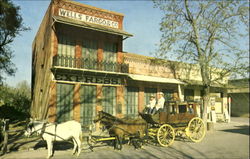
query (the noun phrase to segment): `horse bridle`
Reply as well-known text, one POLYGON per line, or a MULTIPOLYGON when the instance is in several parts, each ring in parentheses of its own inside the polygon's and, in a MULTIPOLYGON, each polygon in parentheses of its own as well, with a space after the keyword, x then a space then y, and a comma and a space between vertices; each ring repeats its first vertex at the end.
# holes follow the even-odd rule
MULTIPOLYGON (((101 111, 100 111, 98 115, 99 119, 98 117, 98 120, 94 120, 94 122, 96 122, 100 121, 105 118, 110 118, 110 115, 107 115, 105 112, 101 111)), ((113 128, 115 127, 114 124, 115 122, 117 122, 118 118, 115 118, 113 122, 114 123, 113 124, 109 125, 106 125, 104 124, 106 128, 108 131, 113 128), (108 129, 107 126, 110 126, 108 129)))
MULTIPOLYGON (((29 123, 28 126, 28 130, 29 128, 31 132, 30 135, 31 135, 38 131, 39 131, 39 129, 37 130, 33 129, 35 130, 32 132, 32 128, 35 128, 34 125, 33 121, 32 123, 29 123)), ((41 130, 41 135, 40 133, 41 137, 45 131, 46 125, 48 123, 44 122, 42 127, 41 130)))

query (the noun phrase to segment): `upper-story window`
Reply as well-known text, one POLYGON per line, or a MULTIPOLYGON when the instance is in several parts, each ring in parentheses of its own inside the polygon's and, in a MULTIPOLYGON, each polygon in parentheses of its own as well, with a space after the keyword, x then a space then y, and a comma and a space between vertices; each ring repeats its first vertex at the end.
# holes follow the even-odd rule
POLYGON ((64 35, 59 35, 58 38, 58 55, 61 55, 74 57, 75 55, 75 45, 76 43, 74 39, 64 35))
POLYGON ((97 41, 93 40, 90 40, 84 39, 82 45, 82 55, 84 68, 91 69, 97 69, 98 65, 97 67, 97 49, 98 51, 97 41))
POLYGON ((103 60, 105 61, 109 61, 116 62, 117 60, 117 44, 115 43, 105 43, 104 45, 103 60))
POLYGON ((97 41, 93 40, 83 40, 82 49, 82 57, 85 58, 96 60, 97 58, 97 52, 98 48, 97 45, 97 41))
POLYGON ((104 46, 103 56, 103 60, 104 70, 107 71, 117 71, 117 69, 118 69, 116 64, 117 60, 117 45, 114 43, 105 43, 104 46))
POLYGON ((75 47, 76 43, 74 39, 69 37, 70 36, 63 35, 59 35, 58 38, 58 54, 57 63, 59 66, 68 67, 75 67, 75 59, 74 61, 75 55, 75 47))

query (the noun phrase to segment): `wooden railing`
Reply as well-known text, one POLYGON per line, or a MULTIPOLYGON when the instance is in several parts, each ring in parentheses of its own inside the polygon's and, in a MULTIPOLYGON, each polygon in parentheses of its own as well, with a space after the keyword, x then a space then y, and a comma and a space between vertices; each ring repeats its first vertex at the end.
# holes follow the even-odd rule
POLYGON ((93 70, 106 71, 113 72, 128 73, 129 67, 129 65, 128 64, 120 63, 109 61, 101 61, 101 62, 96 59, 84 58, 77 58, 70 56, 61 55, 57 55, 53 57, 53 66, 57 66, 73 68, 88 69, 93 70))

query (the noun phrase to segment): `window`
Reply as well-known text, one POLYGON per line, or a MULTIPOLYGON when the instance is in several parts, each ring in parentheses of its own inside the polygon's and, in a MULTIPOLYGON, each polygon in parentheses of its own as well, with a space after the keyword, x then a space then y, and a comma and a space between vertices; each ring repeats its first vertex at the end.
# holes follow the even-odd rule
POLYGON ((125 100, 126 104, 126 115, 129 117, 133 118, 137 117, 138 113, 138 96, 139 88, 133 87, 127 87, 126 92, 125 100))
POLYGON ((144 105, 147 105, 149 102, 151 94, 152 95, 154 95, 157 99, 156 95, 157 93, 157 89, 155 88, 145 88, 144 95, 144 103, 145 101, 144 105))
POLYGON ((59 35, 58 38, 58 52, 59 60, 58 58, 59 66, 72 67, 74 67, 74 63, 75 59, 74 61, 75 53, 75 40, 74 40, 71 38, 67 36, 63 35, 59 35))
POLYGON ((82 56, 84 60, 83 62, 84 64, 84 68, 92 69, 96 69, 97 67, 97 52, 98 48, 97 45, 97 41, 93 40, 84 40, 82 46, 82 56))
POLYGON ((74 85, 68 84, 57 84, 57 108, 56 106, 57 114, 57 122, 61 123, 72 119, 73 113, 73 99, 74 85))
POLYGON ((105 43, 104 46, 103 58, 104 66, 104 70, 107 71, 116 71, 117 54, 117 45, 114 43, 105 43))
POLYGON ((72 39, 67 36, 61 35, 60 35, 58 39, 58 55, 72 56, 73 58, 75 55, 75 40, 72 39))
POLYGON ((116 62, 117 60, 117 45, 114 43, 105 43, 104 46, 104 51, 103 58, 105 61, 109 61, 116 62))
POLYGON ((194 90, 192 89, 185 89, 184 92, 184 100, 187 101, 194 101, 194 90))
POLYGON ((187 105, 178 105, 179 113, 186 113, 187 111, 187 105))
POLYGON ((80 89, 80 102, 81 106, 80 111, 80 122, 81 122, 83 126, 83 130, 85 130, 87 131, 90 124, 91 126, 93 119, 93 118, 95 114, 96 98, 96 86, 90 86, 82 85, 80 89))
POLYGON ((116 88, 114 87, 103 87, 102 91, 103 95, 102 105, 103 107, 103 111, 104 111, 110 114, 115 115, 116 98, 116 88))

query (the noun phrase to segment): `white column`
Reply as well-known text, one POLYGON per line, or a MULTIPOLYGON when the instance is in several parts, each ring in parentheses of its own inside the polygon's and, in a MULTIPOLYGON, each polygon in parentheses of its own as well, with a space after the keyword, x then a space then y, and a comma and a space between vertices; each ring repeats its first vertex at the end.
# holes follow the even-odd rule
POLYGON ((178 91, 179 97, 181 101, 184 101, 184 97, 183 97, 180 84, 178 84, 178 91))
POLYGON ((228 124, 231 120, 231 97, 228 97, 228 124))

